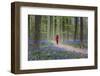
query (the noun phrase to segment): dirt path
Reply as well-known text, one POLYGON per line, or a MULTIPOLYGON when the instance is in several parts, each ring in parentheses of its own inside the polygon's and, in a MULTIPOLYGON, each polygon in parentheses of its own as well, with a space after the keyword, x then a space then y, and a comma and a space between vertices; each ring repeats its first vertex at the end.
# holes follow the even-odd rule
POLYGON ((53 41, 52 41, 56 47, 58 47, 66 49, 66 51, 77 52, 78 53, 87 54, 88 53, 87 49, 76 48, 72 46, 66 44, 66 45, 59 43, 58 45, 53 41))

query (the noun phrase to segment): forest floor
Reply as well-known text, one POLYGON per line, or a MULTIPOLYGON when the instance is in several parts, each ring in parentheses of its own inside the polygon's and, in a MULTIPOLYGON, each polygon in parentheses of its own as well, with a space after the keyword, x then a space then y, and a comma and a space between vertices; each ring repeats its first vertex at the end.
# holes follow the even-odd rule
POLYGON ((57 44, 53 41, 51 42, 53 43, 55 47, 63 48, 67 50, 65 51, 75 52, 79 53, 86 54, 88 53, 87 49, 79 48, 77 48, 67 44, 65 45, 61 43, 57 44))
POLYGON ((57 45, 55 41, 47 41, 45 40, 40 42, 40 46, 37 48, 35 48, 33 44, 34 44, 34 41, 29 41, 28 47, 29 45, 28 50, 28 60, 46 60, 61 59, 77 59, 84 58, 88 58, 88 50, 86 49, 82 49, 78 47, 75 47, 72 45, 60 43, 57 45))

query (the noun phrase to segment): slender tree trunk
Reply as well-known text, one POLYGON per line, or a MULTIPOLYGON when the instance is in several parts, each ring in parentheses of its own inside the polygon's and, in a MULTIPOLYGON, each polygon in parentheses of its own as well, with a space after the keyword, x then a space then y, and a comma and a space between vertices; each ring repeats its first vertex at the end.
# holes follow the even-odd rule
POLYGON ((54 41, 55 33, 55 16, 53 16, 53 37, 52 37, 54 41))
POLYGON ((70 18, 68 18, 68 22, 67 29, 67 38, 69 41, 69 28, 70 22, 70 18))
POLYGON ((55 27, 54 30, 55 28, 55 33, 54 38, 57 32, 57 16, 55 16, 55 25, 54 23, 55 27))
POLYGON ((64 36, 64 32, 65 32, 64 28, 65 20, 64 22, 64 17, 62 17, 62 42, 63 42, 65 37, 64 36))
POLYGON ((50 37, 50 16, 48 16, 47 20, 48 18, 47 23, 47 33, 48 31, 47 35, 47 38, 49 41, 50 37))
POLYGON ((80 48, 83 48, 83 19, 84 18, 80 17, 80 48))
POLYGON ((31 28, 31 22, 30 15, 28 15, 28 38, 32 37, 31 36, 31 31, 30 26, 31 28))
POLYGON ((53 18, 54 17, 50 16, 50 40, 52 40, 53 34, 52 36, 53 30, 52 32, 53 26, 53 18))
POLYGON ((74 40, 78 39, 77 38, 77 32, 78 28, 77 30, 78 22, 78 17, 75 17, 75 26, 74 24, 75 28, 74 36, 74 40))
POLYGON ((60 32, 61 39, 61 43, 63 40, 63 36, 62 25, 62 16, 60 19, 60 28, 61 34, 60 32))

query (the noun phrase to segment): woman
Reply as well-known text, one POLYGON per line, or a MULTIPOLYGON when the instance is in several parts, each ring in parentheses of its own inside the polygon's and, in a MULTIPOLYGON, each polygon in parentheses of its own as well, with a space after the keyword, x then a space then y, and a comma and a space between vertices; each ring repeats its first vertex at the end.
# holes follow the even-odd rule
POLYGON ((59 35, 56 35, 56 42, 58 46, 59 40, 59 35))

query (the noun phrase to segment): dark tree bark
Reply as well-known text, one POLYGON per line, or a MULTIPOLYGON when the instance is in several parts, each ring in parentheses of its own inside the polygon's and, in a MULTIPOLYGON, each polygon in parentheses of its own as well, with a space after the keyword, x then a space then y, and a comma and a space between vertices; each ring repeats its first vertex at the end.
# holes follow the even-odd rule
POLYGON ((35 34, 34 38, 35 44, 34 46, 37 48, 39 48, 40 41, 39 43, 40 39, 40 30, 41 20, 41 16, 37 15, 36 17, 35 15, 35 30, 34 34, 35 34))
POLYGON ((30 25, 30 15, 28 15, 28 36, 30 39, 30 32, 31 34, 30 25))
MULTIPOLYGON (((65 24, 64 17, 62 19, 62 32, 65 32, 64 25, 65 24)), ((62 43, 64 41, 65 37, 64 38, 64 33, 62 33, 62 43)))
POLYGON ((78 28, 77 30, 78 22, 78 17, 75 17, 75 23, 74 21, 75 25, 75 29, 74 36, 74 40, 78 39, 77 38, 77 32, 78 28))
POLYGON ((83 48, 83 19, 84 18, 80 17, 80 48, 83 48))
POLYGON ((50 40, 52 40, 53 34, 53 29, 52 31, 53 26, 52 28, 53 24, 53 18, 54 17, 50 16, 50 40))

